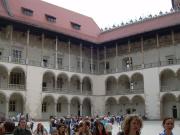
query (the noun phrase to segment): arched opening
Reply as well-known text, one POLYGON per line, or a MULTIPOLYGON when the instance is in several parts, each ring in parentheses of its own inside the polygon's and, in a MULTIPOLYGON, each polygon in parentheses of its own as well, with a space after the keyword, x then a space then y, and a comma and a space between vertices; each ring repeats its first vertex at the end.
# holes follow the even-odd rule
POLYGON ((176 88, 176 79, 175 74, 172 70, 168 69, 167 69, 163 71, 162 71, 160 75, 160 81, 161 87, 161 91, 174 91, 176 88))
POLYGON ((89 77, 84 77, 82 83, 82 91, 83 93, 88 95, 92 94, 92 86, 91 81, 89 77))
POLYGON ((85 116, 91 116, 91 102, 89 98, 85 98, 82 105, 82 115, 85 116))
POLYGON ((67 75, 63 73, 64 74, 60 74, 57 79, 57 90, 60 91, 68 91, 68 84, 69 86, 68 80, 68 76, 67 75))
POLYGON ((18 93, 15 93, 11 95, 9 101, 9 111, 8 109, 9 113, 9 117, 14 117, 18 115, 19 114, 23 114, 24 112, 24 101, 22 95, 18 93))
POLYGON ((71 100, 71 102, 70 111, 71 109, 70 113, 71 115, 76 116, 80 116, 81 112, 80 111, 80 102, 78 97, 73 97, 71 100))
POLYGON ((70 92, 79 94, 81 91, 80 83, 80 79, 77 75, 73 75, 71 78, 70 83, 70 92))
POLYGON ((128 76, 126 75, 121 75, 118 80, 118 90, 120 94, 125 94, 130 92, 130 81, 128 76))
POLYGON ((119 115, 124 115, 132 113, 131 112, 131 107, 129 98, 125 96, 124 96, 120 98, 119 101, 119 108, 118 106, 119 111, 118 109, 119 115))
POLYGON ((7 88, 8 86, 8 72, 6 68, 4 66, 0 65, 0 88, 7 88))
POLYGON ((118 114, 117 103, 116 99, 112 97, 111 97, 107 99, 105 105, 106 114, 115 115, 117 115, 118 114))
POLYGON ((51 72, 46 72, 43 76, 42 89, 42 91, 53 91, 55 87, 55 77, 53 73, 51 72))
POLYGON ((65 97, 63 96, 59 98, 57 102, 56 109, 57 113, 57 117, 67 116, 68 114, 68 99, 65 97))
POLYGON ((24 71, 20 68, 15 68, 11 71, 10 76, 10 78, 9 83, 10 81, 9 88, 12 89, 25 89, 25 75, 24 71))
POLYGON ((107 78, 106 83, 106 94, 116 94, 117 90, 117 81, 115 77, 111 76, 107 78))
POLYGON ((144 90, 144 84, 143 75, 139 73, 134 73, 136 74, 133 74, 131 78, 130 87, 131 91, 138 92, 143 92, 144 90))
POLYGON ((131 105, 132 109, 131 107, 131 112, 135 114, 139 114, 138 115, 143 117, 144 115, 145 117, 145 103, 144 99, 140 96, 134 96, 131 101, 132 104, 131 105))
POLYGON ((54 98, 51 96, 48 96, 44 97, 42 104, 42 119, 46 120, 50 117, 48 116, 54 116, 55 112, 55 105, 54 98))
POLYGON ((172 117, 177 118, 177 110, 176 97, 172 94, 168 94, 170 93, 163 95, 161 99, 161 105, 162 109, 161 110, 161 114, 162 118, 166 117, 170 116, 168 117, 172 117))

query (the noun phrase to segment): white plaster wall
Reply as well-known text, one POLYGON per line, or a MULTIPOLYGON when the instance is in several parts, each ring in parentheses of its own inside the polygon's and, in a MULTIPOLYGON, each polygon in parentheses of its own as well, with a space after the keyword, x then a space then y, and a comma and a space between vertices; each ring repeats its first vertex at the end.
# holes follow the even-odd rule
POLYGON ((42 100, 41 96, 42 92, 42 73, 43 75, 42 70, 43 72, 42 68, 39 67, 27 66, 27 78, 26 83, 27 81, 26 85, 27 89, 26 96, 26 112, 30 112, 29 113, 32 117, 36 119, 37 117, 37 119, 41 118, 41 110, 42 100))
POLYGON ((145 99, 146 113, 148 118, 151 119, 159 119, 160 117, 160 93, 159 88, 160 90, 159 81, 159 72, 158 68, 151 68, 149 69, 145 69, 143 70, 144 80, 144 85, 145 99))

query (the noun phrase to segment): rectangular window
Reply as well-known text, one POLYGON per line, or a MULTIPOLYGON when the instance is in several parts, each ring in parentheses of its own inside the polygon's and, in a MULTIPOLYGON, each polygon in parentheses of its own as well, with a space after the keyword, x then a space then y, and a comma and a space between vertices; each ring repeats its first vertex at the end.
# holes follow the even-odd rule
POLYGON ((55 23, 56 21, 56 17, 55 17, 51 15, 45 14, 46 19, 48 22, 55 23))
POLYGON ((14 100, 10 100, 9 105, 9 112, 15 112, 16 110, 16 102, 14 100))
POLYGON ((19 63, 22 58, 22 51, 18 49, 13 49, 12 52, 12 61, 15 62, 19 63))
POLYGON ((45 56, 43 58, 43 65, 44 67, 48 67, 48 58, 49 57, 45 56))
POLYGON ((76 24, 78 23, 71 22, 71 25, 73 29, 80 30, 81 26, 82 25, 76 24))
POLYGON ((57 103, 57 112, 61 112, 61 103, 57 103))
POLYGON ((27 16, 33 16, 33 10, 22 7, 21 10, 22 8, 22 13, 27 16))
POLYGON ((109 70, 110 69, 110 65, 109 62, 106 62, 106 70, 109 70))
POLYGON ((173 55, 168 55, 170 56, 166 56, 167 64, 170 65, 175 64, 175 56, 173 55))
POLYGON ((77 68, 80 68, 80 61, 77 61, 77 68))
POLYGON ((63 64, 63 59, 61 58, 57 58, 57 62, 58 68, 62 68, 63 64))
POLYGON ((0 49, 0 61, 2 59, 3 53, 3 49, 0 49))
POLYGON ((95 70, 95 66, 96 68, 95 64, 90 64, 90 71, 95 70))
POLYGON ((45 101, 42 105, 42 112, 47 112, 47 103, 45 101))

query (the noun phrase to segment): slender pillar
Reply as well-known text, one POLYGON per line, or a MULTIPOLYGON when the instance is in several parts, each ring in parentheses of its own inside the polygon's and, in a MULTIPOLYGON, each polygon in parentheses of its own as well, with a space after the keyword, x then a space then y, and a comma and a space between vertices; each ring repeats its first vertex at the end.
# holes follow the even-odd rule
POLYGON ((8 120, 9 116, 9 99, 8 97, 5 101, 5 110, 6 108, 5 112, 5 116, 8 120))
POLYGON ((157 46, 158 54, 158 61, 159 65, 161 65, 160 61, 160 57, 159 46, 159 36, 157 32, 156 37, 157 46))
POLYGON ((56 35, 55 48, 55 68, 58 69, 58 60, 57 62, 58 56, 58 37, 56 35))
POLYGON ((104 45, 104 73, 105 75, 107 73, 106 68, 107 70, 106 64, 106 60, 107 62, 106 57, 106 47, 104 45))
POLYGON ((28 28, 27 32, 27 36, 26 47, 26 64, 30 63, 29 62, 29 54, 28 52, 29 48, 30 36, 30 30, 28 28))
POLYGON ((71 50, 70 52, 71 44, 69 39, 68 45, 69 57, 69 71, 71 71, 71 50))
POLYGON ((42 33, 41 38, 42 39, 41 44, 42 45, 41 52, 41 66, 45 66, 42 64, 44 64, 43 61, 43 57, 44 45, 44 40, 45 36, 44 33, 42 33))
POLYGON ((98 70, 98 74, 99 72, 99 48, 97 48, 97 64, 98 68, 97 66, 98 70))
POLYGON ((90 71, 93 75, 94 70, 93 72, 93 46, 91 46, 91 62, 90 67, 91 71, 90 71))
POLYGON ((83 62, 82 59, 82 43, 80 43, 80 72, 82 73, 83 62))
POLYGON ((84 83, 80 82, 80 89, 81 95, 83 92, 83 84, 84 83))
POLYGON ((13 61, 12 60, 12 51, 11 51, 13 44, 13 26, 11 24, 10 26, 6 26, 9 27, 10 35, 10 44, 9 57, 9 62, 13 61))
POLYGON ((116 72, 118 72, 118 62, 119 64, 118 59, 118 44, 116 42, 116 72))
POLYGON ((71 114, 70 110, 71 104, 72 103, 68 102, 68 113, 69 117, 71 114))
MULTIPOLYGON (((174 31, 172 29, 171 31, 172 43, 172 44, 174 48, 174 54, 175 58, 177 58, 176 53, 176 48, 174 35, 174 31)), ((176 60, 176 62, 177 62, 177 61, 176 60)))
POLYGON ((82 104, 80 104, 80 116, 82 116, 82 104))
POLYGON ((54 104, 54 115, 57 116, 57 101, 55 101, 54 104))
POLYGON ((144 44, 143 40, 143 36, 141 36, 141 47, 142 59, 142 68, 144 68, 144 51, 143 44, 144 44))

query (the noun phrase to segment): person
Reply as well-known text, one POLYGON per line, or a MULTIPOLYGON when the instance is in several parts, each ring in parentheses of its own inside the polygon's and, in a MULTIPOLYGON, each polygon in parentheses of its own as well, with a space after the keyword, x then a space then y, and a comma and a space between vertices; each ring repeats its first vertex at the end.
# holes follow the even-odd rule
POLYGON ((39 123, 38 122, 37 127, 33 133, 35 135, 48 135, 47 131, 41 123, 39 123))
POLYGON ((139 135, 141 134, 141 130, 143 125, 143 122, 141 118, 137 115, 127 115, 124 120, 122 126, 122 132, 118 132, 118 134, 116 135, 139 135))
POLYGON ((0 135, 4 135, 5 131, 4 127, 4 123, 2 123, 4 122, 0 123, 0 135))
POLYGON ((15 128, 15 123, 11 121, 5 121, 4 124, 4 132, 5 130, 4 135, 13 135, 13 132, 15 128))
POLYGON ((61 135, 67 135, 66 125, 62 123, 57 126, 58 134, 61 135))
POLYGON ((94 131, 93 135, 108 135, 108 133, 106 131, 104 126, 102 122, 97 122, 96 124, 95 133, 94 131))
POLYGON ((18 126, 14 131, 14 135, 32 135, 31 131, 26 128, 27 126, 26 120, 23 118, 21 118, 19 122, 18 126))
POLYGON ((164 129, 165 130, 158 134, 161 135, 173 135, 173 132, 172 131, 174 127, 174 118, 170 117, 166 117, 166 119, 165 117, 162 123, 162 125, 164 129))

